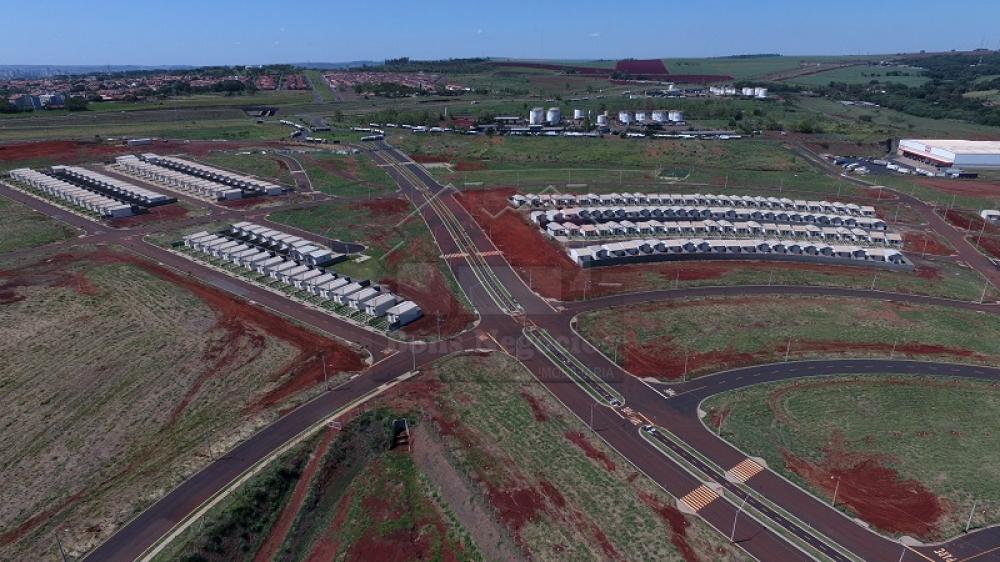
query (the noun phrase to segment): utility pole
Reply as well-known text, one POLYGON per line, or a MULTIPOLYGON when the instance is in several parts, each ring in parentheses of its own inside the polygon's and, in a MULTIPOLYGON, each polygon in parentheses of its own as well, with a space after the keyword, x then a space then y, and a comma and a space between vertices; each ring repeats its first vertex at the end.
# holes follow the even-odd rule
POLYGON ((735 532, 737 524, 738 516, 742 511, 748 499, 748 495, 744 495, 743 500, 739 508, 734 517, 734 521, 733 525, 730 539, 731 543, 735 543, 735 532))
POLYGON ((784 360, 786 363, 789 359, 791 343, 791 338, 788 338, 784 360))
POLYGON ((970 511, 969 517, 967 521, 967 523, 965 527, 965 531, 967 534, 970 528, 970 527, 977 503, 978 502, 974 501, 972 508, 970 511))
POLYGON ((55 536, 58 548, 63 562, 68 562, 68 559, 66 553, 59 537, 58 530, 55 536))
POLYGON ((987 223, 985 219, 984 218, 982 227, 980 232, 977 238, 977 245, 980 244, 982 236, 983 236, 987 223))
POLYGON ((892 359, 898 342, 898 337, 894 339, 894 341, 890 354, 890 359, 892 359))
POLYGON ((979 302, 981 304, 984 302, 986 293, 989 286, 989 281, 987 280, 984 284, 984 286, 979 302))
POLYGON ((876 285, 878 277, 878 273, 876 272, 873 277, 872 285, 871 286, 870 290, 874 292, 876 285))
POLYGON ((840 477, 837 477, 837 480, 833 497, 831 502, 831 506, 835 506, 836 502, 836 499, 838 494, 840 481, 840 477))
POLYGON ((686 347, 685 349, 684 370, 683 369, 682 379, 685 383, 687 379, 688 367, 688 361, 689 353, 686 347))
POLYGON ((327 364, 325 358, 325 352, 321 352, 321 358, 324 380, 324 386, 326 390, 330 390, 328 379, 327 364))
POLYGON ((774 272, 775 271, 771 270, 769 275, 768 286, 771 286, 773 282, 774 272))
POLYGON ((921 253, 921 257, 924 257, 926 254, 927 247, 929 243, 929 237, 925 237, 925 241, 922 252, 921 253))

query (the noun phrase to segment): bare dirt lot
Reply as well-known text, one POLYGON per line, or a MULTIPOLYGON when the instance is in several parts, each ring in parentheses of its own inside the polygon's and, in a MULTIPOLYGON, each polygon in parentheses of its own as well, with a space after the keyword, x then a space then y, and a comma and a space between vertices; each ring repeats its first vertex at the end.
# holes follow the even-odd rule
POLYGON ((19 429, 2 433, 0 465, 8 483, 0 492, 0 558, 29 559, 53 549, 56 528, 71 554, 86 550, 183 477, 275 415, 277 410, 305 397, 323 374, 317 356, 323 351, 339 372, 360 370, 363 360, 347 348, 164 268, 117 251, 95 250, 73 255, 57 254, 42 261, 0 268, 0 306, 5 320, 0 327, 0 404, 7 426, 19 429))

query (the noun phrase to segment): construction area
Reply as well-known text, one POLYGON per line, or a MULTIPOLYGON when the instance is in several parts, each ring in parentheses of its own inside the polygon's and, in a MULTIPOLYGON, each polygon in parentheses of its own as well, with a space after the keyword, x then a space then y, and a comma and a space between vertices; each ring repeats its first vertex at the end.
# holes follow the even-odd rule
POLYGON ((40 172, 30 168, 18 168, 9 172, 9 177, 16 185, 32 195, 68 206, 99 218, 122 218, 145 212, 151 207, 174 203, 177 199, 82 167, 57 165, 40 172))
POLYGON ((366 279, 357 280, 331 271, 326 267, 347 259, 347 255, 335 252, 320 245, 316 242, 243 220, 217 233, 202 231, 185 236, 177 246, 183 248, 187 256, 222 268, 231 274, 246 278, 328 311, 365 325, 380 329, 396 329, 417 320, 423 314, 419 306, 366 279))
POLYGON ((782 198, 703 194, 610 193, 601 195, 515 194, 508 199, 513 207, 527 210, 530 222, 563 245, 572 261, 582 267, 587 267, 657 261, 704 259, 758 259, 859 264, 912 270, 913 264, 902 254, 903 238, 899 233, 888 231, 886 222, 876 216, 875 207, 850 203, 782 198))
POLYGON ((140 155, 127 155, 116 157, 114 165, 110 167, 117 172, 144 180, 184 194, 212 201, 222 201, 242 199, 248 197, 281 195, 285 190, 282 186, 253 177, 224 170, 180 158, 147 153, 140 155))

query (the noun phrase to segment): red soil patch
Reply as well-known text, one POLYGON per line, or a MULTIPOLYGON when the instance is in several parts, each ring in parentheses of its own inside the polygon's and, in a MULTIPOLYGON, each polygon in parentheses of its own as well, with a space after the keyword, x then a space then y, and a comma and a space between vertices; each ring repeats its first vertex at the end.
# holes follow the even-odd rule
POLYGON ((74 262, 76 258, 67 254, 59 254, 42 262, 36 263, 10 270, 0 270, 0 301, 0 305, 7 304, 24 300, 25 296, 16 292, 19 287, 41 286, 48 287, 64 287, 74 289, 77 293, 87 295, 97 295, 98 291, 85 276, 66 270, 66 266, 74 262))
POLYGON ((148 213, 144 213, 128 217, 110 220, 109 224, 114 227, 129 227, 136 226, 153 222, 168 221, 175 221, 184 218, 188 215, 188 211, 180 205, 175 203, 150 208, 148 213))
MULTIPOLYGON (((632 342, 623 344, 618 348, 623 368, 636 376, 675 379, 684 375, 685 357, 683 351, 672 344, 670 338, 659 338, 639 344, 632 342)), ((687 354, 687 373, 715 371, 774 361, 783 356, 786 350, 786 343, 778 342, 772 347, 753 352, 737 352, 725 350, 687 354)), ((821 341, 797 340, 793 343, 792 356, 804 354, 831 356, 865 353, 889 356, 893 349, 893 344, 834 341, 821 341)), ((895 354, 902 356, 923 356, 973 358, 984 361, 987 357, 969 350, 936 345, 913 343, 900 343, 895 346, 895 354)))
POLYGON ((131 147, 114 144, 57 140, 4 144, 0 145, 0 162, 10 162, 37 159, 58 159, 60 163, 88 162, 109 159, 117 155, 142 152, 180 152, 201 156, 216 150, 228 150, 245 146, 282 147, 284 143, 264 141, 171 141, 161 140, 149 145, 138 147, 131 147))
POLYGON ((914 480, 900 480, 897 472, 883 464, 883 459, 873 455, 849 451, 845 448, 842 435, 836 432, 823 450, 823 460, 815 463, 795 456, 787 451, 781 451, 787 467, 812 483, 831 497, 836 489, 838 502, 848 506, 863 520, 884 532, 910 535, 919 538, 932 538, 937 530, 937 522, 947 510, 943 502, 919 482, 914 480))
POLYGON ((930 178, 914 178, 915 183, 951 194, 971 196, 996 196, 1000 195, 1000 184, 988 181, 974 180, 954 180, 930 178))
POLYGON ((530 286, 542 296, 562 300, 572 300, 630 292, 650 286, 649 278, 658 276, 665 281, 689 281, 715 279, 737 272, 790 270, 821 274, 836 274, 841 276, 870 278, 871 273, 860 268, 814 264, 752 261, 685 261, 622 265, 585 269, 576 266, 557 243, 543 235, 538 227, 528 223, 521 214, 508 206, 507 198, 516 192, 512 187, 499 189, 467 191, 456 195, 456 199, 464 206, 504 255, 508 262, 530 286))
POLYGON ((289 500, 283 508, 281 513, 254 558, 254 562, 267 562, 275 558, 278 551, 303 503, 310 484, 335 434, 332 429, 327 429, 322 434, 320 440, 303 470, 289 500))
POLYGON ((408 200, 401 198, 388 197, 361 201, 352 203, 352 207, 357 208, 364 209, 373 214, 379 214, 383 213, 394 214, 400 214, 408 212, 412 210, 412 205, 408 200))
POLYGON ((667 74, 667 69, 661 59, 624 59, 616 62, 615 67, 615 71, 633 74, 667 74))
POLYGON ((486 165, 481 162, 475 161, 464 160, 460 160, 454 165, 454 170, 459 172, 466 171, 475 171, 482 170, 486 169, 486 165))
POLYGON ((548 418, 544 411, 540 402, 532 395, 526 391, 522 391, 520 394, 525 401, 527 401, 532 411, 535 421, 541 422, 545 422, 548 418))
POLYGON ((612 472, 616 470, 616 466, 606 453, 597 449, 579 432, 566 432, 565 435, 567 439, 573 443, 583 451, 587 457, 596 460, 602 464, 607 471, 612 472))
POLYGON ((419 163, 445 163, 450 162, 450 158, 446 155, 436 154, 415 154, 411 155, 411 159, 419 163))
POLYGON ((925 265, 915 267, 914 273, 917 277, 921 279, 925 279, 936 280, 941 278, 941 275, 939 269, 934 267, 925 265))
POLYGON ((516 533, 528 522, 536 519, 539 513, 546 509, 545 496, 532 487, 512 488, 502 489, 488 484, 487 493, 490 502, 498 512, 500 520, 510 529, 516 533))
POLYGON ((691 524, 680 511, 672 506, 664 504, 655 497, 644 492, 638 492, 643 502, 657 513, 671 529, 671 541, 686 562, 698 562, 699 558, 687 539, 687 529, 691 524))
POLYGON ((550 482, 543 480, 540 484, 542 492, 555 506, 561 509, 566 507, 566 503, 565 499, 562 495, 550 482))
POLYGON ((459 333, 476 318, 458 300, 447 285, 443 275, 436 268, 432 268, 422 280, 423 286, 418 286, 412 282, 389 278, 380 280, 400 296, 416 303, 423 312, 423 316, 402 329, 405 333, 416 336, 436 336, 439 328, 442 336, 459 333))
POLYGON ((1000 240, 992 237, 985 237, 979 238, 977 237, 978 246, 987 253, 1000 260, 1000 240))
POLYGON ((933 255, 944 256, 951 255, 955 252, 945 244, 941 240, 938 236, 923 232, 914 232, 910 231, 903 233, 903 251, 918 254, 924 253, 933 255))
POLYGON ((953 225, 961 229, 966 230, 977 235, 980 233, 987 234, 1000 234, 1000 226, 990 224, 985 222, 982 218, 977 215, 959 210, 952 209, 943 212, 944 219, 953 225))
POLYGON ((718 409, 712 408, 708 413, 708 424, 710 427, 719 428, 724 422, 731 412, 731 406, 728 405, 723 408, 718 409))
POLYGON ((338 503, 334 516, 324 532, 316 540, 309 555, 305 558, 306 562, 326 562, 333 560, 339 548, 339 542, 333 538, 332 534, 336 530, 342 528, 349 514, 350 508, 353 503, 353 497, 349 491, 345 491, 338 503))

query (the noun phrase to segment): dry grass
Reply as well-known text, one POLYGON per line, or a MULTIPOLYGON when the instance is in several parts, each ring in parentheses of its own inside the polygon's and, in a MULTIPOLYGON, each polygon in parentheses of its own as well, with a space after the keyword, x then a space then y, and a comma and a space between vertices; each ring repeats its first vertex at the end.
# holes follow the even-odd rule
POLYGON ((56 274, 37 275, 29 285, 14 289, 15 301, 0 305, 5 320, 0 325, 0 408, 4 413, 0 444, 0 470, 6 483, 0 491, 0 559, 34 558, 53 549, 55 528, 71 552, 80 554, 183 477, 208 461, 208 442, 214 443, 216 454, 264 421, 270 414, 244 415, 244 407, 276 383, 268 378, 282 370, 298 351, 294 346, 247 325, 237 331, 219 324, 216 312, 192 294, 131 264, 82 262, 69 263, 56 274), (221 358, 232 351, 232 361, 221 358))

